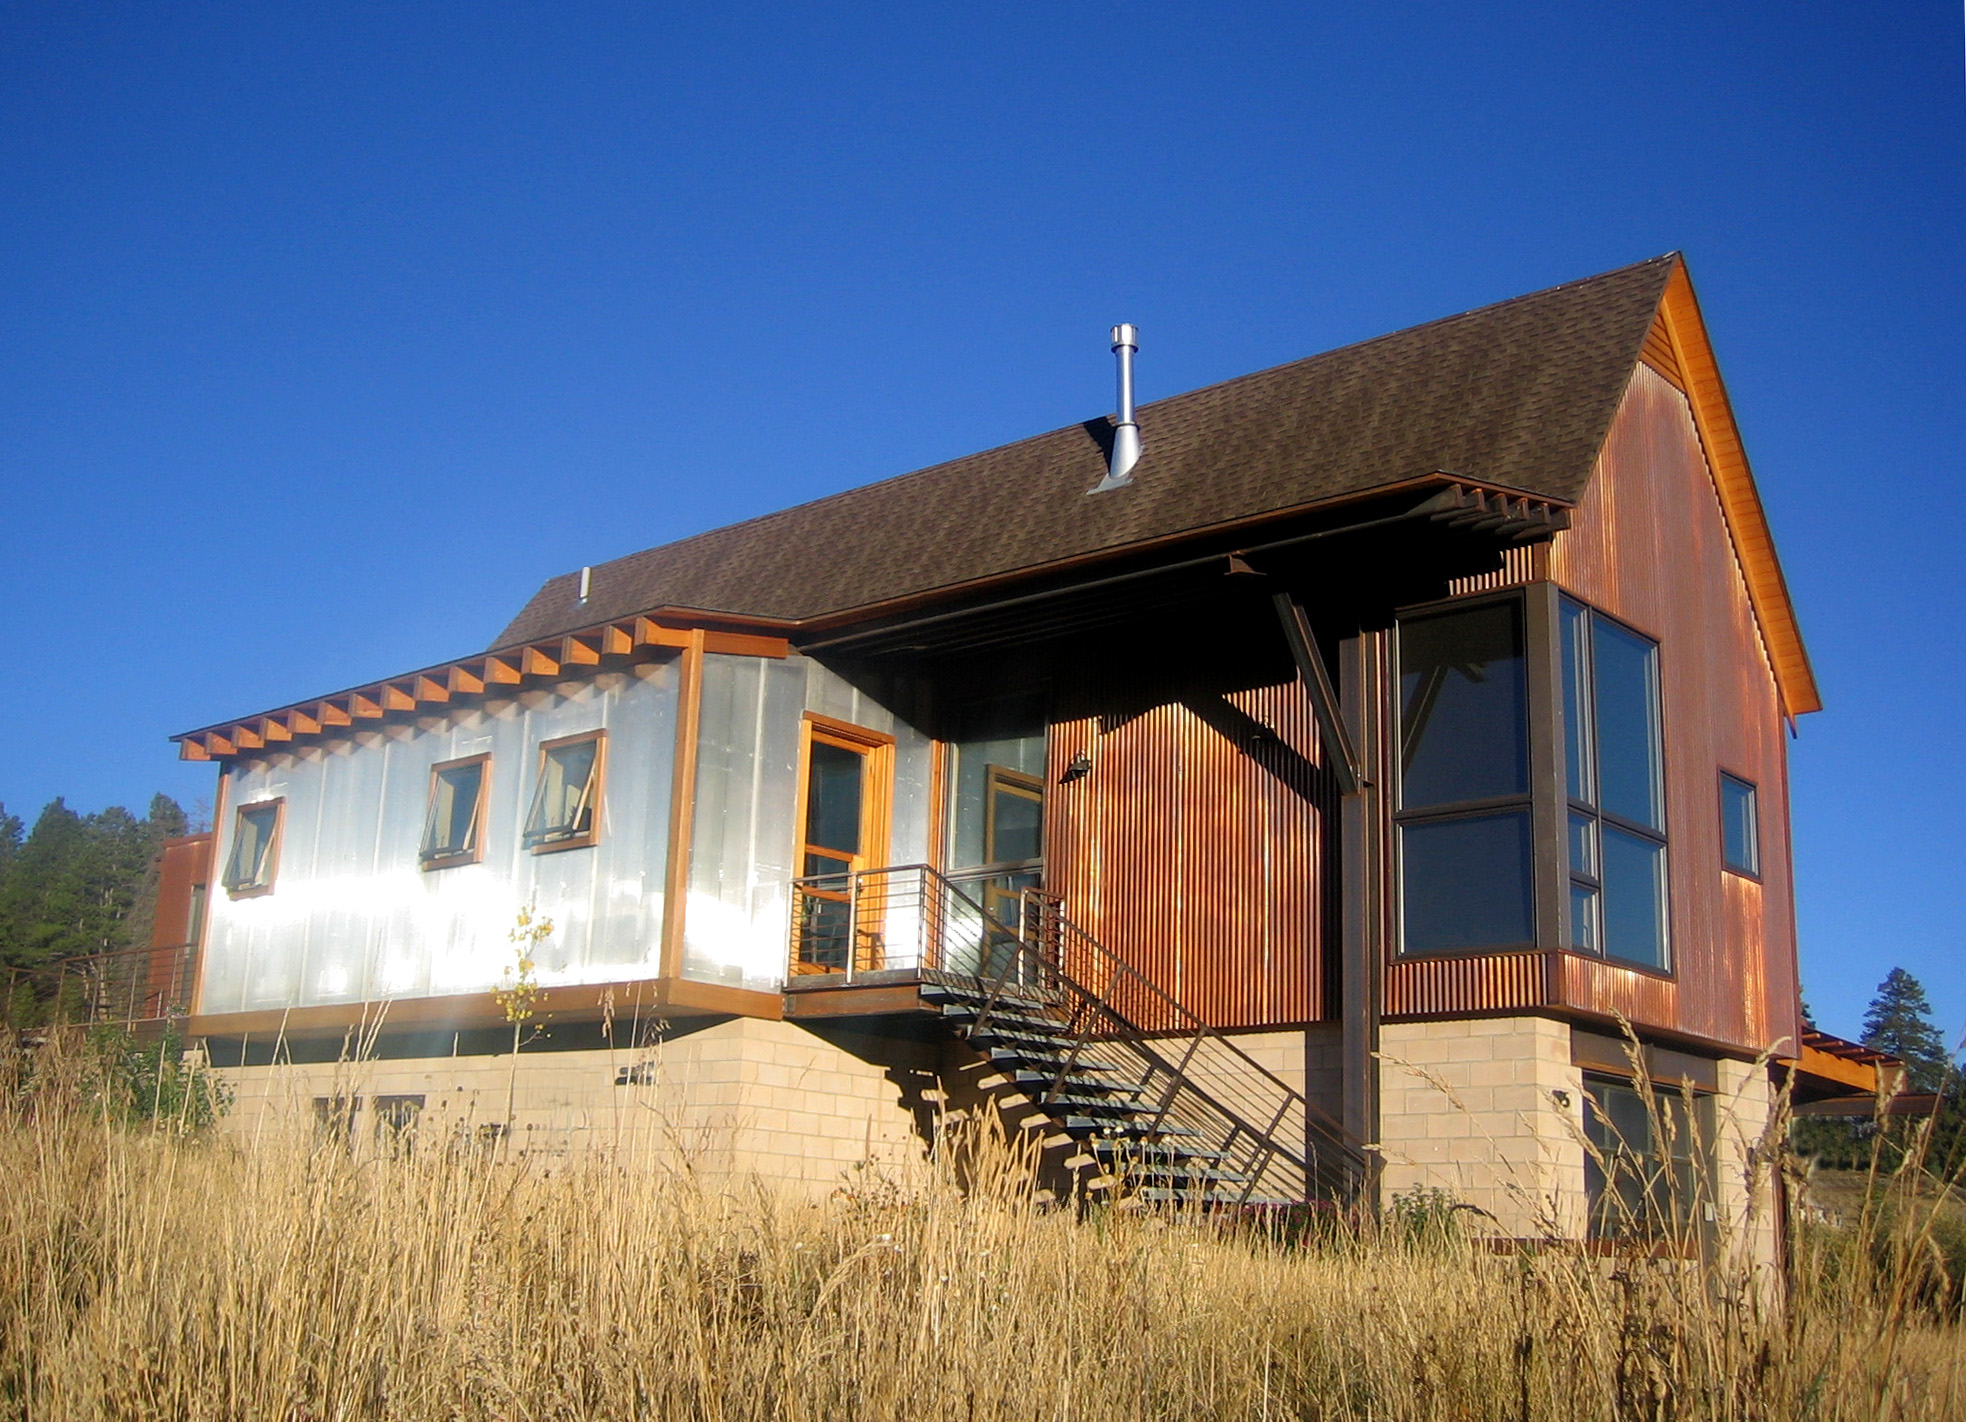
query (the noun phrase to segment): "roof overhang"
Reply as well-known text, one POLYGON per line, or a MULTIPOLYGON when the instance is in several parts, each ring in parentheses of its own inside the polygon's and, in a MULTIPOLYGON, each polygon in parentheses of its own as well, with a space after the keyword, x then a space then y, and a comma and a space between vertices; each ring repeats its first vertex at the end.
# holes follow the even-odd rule
POLYGON ((566 635, 463 658, 374 683, 173 736, 185 761, 221 761, 278 749, 294 743, 326 739, 420 715, 442 714, 458 705, 577 678, 676 653, 700 639, 703 650, 783 658, 790 649, 782 628, 755 620, 741 626, 723 614, 667 610, 660 616, 640 615, 599 624, 566 635))
POLYGON ((748 618, 714 610, 662 608, 483 653, 176 735, 182 760, 224 761, 448 711, 460 705, 574 679, 676 653, 700 635, 704 651, 782 658, 795 649, 862 653, 906 651, 963 638, 972 645, 1088 626, 1141 611, 1140 593, 1157 585, 1160 596, 1179 600, 1190 576, 1219 578, 1231 556, 1259 560, 1370 533, 1423 530, 1477 548, 1496 550, 1546 540, 1570 522, 1567 503, 1440 472, 1359 494, 1062 562, 944 588, 916 597, 795 621, 748 618))
POLYGON ((1786 716, 1792 718, 1822 709, 1822 702, 1766 516, 1683 257, 1675 262, 1662 295, 1659 313, 1706 456, 1786 716))
POLYGON ((1789 1071, 1793 1096, 1797 1102, 1862 1097, 1873 1103, 1880 1099, 1888 1099, 1903 1083, 1902 1063, 1893 1055, 1813 1029, 1804 1029, 1798 1057, 1783 1063, 1789 1071))

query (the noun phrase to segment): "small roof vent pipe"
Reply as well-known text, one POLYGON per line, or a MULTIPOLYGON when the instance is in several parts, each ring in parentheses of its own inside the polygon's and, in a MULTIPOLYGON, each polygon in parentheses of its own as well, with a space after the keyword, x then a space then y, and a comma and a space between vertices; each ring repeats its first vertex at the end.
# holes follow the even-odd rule
POLYGON ((1124 323, 1111 328, 1112 348, 1118 359, 1118 406, 1117 423, 1107 473, 1089 493, 1096 493, 1129 486, 1132 481, 1131 472, 1140 457, 1142 446, 1135 415, 1134 382, 1134 360, 1138 347, 1137 327, 1124 323))

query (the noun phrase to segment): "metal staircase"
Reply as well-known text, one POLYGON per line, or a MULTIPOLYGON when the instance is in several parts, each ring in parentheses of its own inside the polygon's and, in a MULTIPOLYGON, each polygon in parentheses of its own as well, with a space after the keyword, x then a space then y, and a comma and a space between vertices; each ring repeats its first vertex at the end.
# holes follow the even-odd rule
POLYGON ((1083 1193, 1106 1192, 1147 1203, 1226 1207, 1352 1201, 1364 1185, 1365 1157, 1307 1098, 1065 918, 1055 897, 1029 889, 1013 898, 957 883, 925 865, 865 871, 821 887, 823 909, 795 915, 794 953, 843 964, 845 977, 914 977, 922 1000, 993 1069, 999 1090, 1018 1095, 1077 1148, 1070 1160, 1083 1193))

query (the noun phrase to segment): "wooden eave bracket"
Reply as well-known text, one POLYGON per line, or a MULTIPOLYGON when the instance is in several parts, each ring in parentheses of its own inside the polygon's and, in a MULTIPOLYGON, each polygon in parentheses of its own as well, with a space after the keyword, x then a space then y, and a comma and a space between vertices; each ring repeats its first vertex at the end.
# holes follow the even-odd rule
POLYGON ((483 654, 221 727, 175 736, 181 760, 214 761, 351 727, 487 694, 490 688, 522 686, 527 680, 555 680, 620 659, 678 651, 698 638, 706 651, 780 659, 790 655, 790 641, 782 634, 679 627, 638 615, 501 652, 483 654))

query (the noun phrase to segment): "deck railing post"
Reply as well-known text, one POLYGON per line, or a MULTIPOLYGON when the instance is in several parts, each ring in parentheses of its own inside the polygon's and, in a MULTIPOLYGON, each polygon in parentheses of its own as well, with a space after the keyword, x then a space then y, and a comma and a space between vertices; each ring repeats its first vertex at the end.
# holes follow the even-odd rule
POLYGON ((858 954, 859 931, 859 902, 858 893, 861 872, 850 872, 848 876, 847 891, 848 900, 847 904, 845 981, 849 984, 853 982, 858 954))

